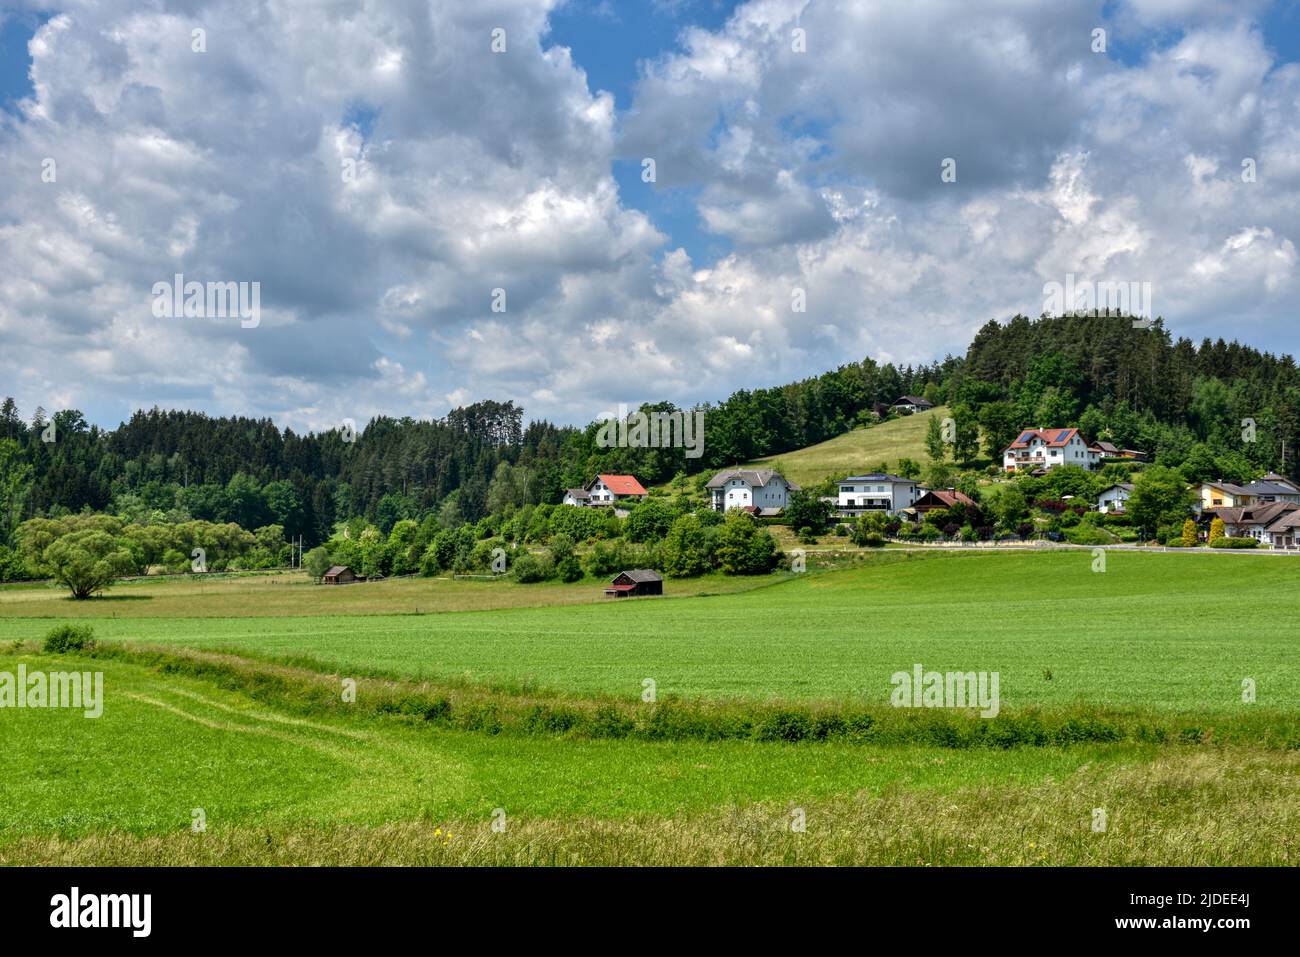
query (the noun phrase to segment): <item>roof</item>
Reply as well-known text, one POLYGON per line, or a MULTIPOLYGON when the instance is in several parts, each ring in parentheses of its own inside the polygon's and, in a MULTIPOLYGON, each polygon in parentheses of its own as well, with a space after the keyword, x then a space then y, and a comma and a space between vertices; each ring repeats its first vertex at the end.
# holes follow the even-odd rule
POLYGON ((1286 485, 1295 490, 1300 492, 1300 486, 1290 479, 1275 472, 1268 472, 1260 481, 1286 485))
POLYGON ((1244 493, 1251 495, 1297 495, 1297 490, 1286 484, 1257 480, 1243 487, 1244 493))
POLYGON ((626 591, 631 590, 637 586, 634 584, 612 584, 606 588, 606 591, 626 591))
POLYGON ((959 503, 973 506, 977 504, 962 492, 950 489, 948 490, 933 490, 929 492, 914 504, 913 509, 927 503, 926 500, 932 497, 942 503, 944 507, 950 507, 959 503))
POLYGON ((1232 483, 1220 481, 1208 481, 1201 484, 1226 492, 1231 495, 1253 495, 1246 487, 1232 483))
POLYGON ((904 395, 895 401, 894 405, 906 404, 915 405, 924 405, 933 407, 933 403, 922 397, 910 395, 904 395))
POLYGON ((869 473, 863 475, 849 476, 838 481, 841 482, 886 482, 915 485, 920 484, 915 480, 887 473, 869 473))
POLYGON ((1089 448, 1095 448, 1108 455, 1118 455, 1121 449, 1109 442, 1098 440, 1090 444, 1089 448))
MULTIPOLYGON (((597 480, 602 481, 615 495, 647 495, 646 491, 632 475, 602 474, 597 475, 597 480)), ((587 486, 594 484, 595 480, 587 486)))
POLYGON ((344 572, 350 572, 350 568, 347 566, 337 565, 331 567, 325 574, 323 577, 332 577, 340 574, 344 572))
POLYGON ((1300 528, 1300 508, 1284 511, 1272 524, 1268 526, 1268 531, 1275 532, 1290 528, 1300 528))
POLYGON ((1132 492, 1134 488, 1134 483, 1115 483, 1103 490, 1101 494, 1104 495, 1105 493, 1117 488, 1125 491, 1132 492))
POLYGON ((733 469, 719 472, 705 484, 706 488, 721 488, 733 479, 739 479, 752 487, 762 487, 767 485, 775 479, 783 480, 791 491, 800 491, 800 486, 785 479, 780 473, 770 469, 733 469))
POLYGON ((586 489, 579 488, 566 489, 565 495, 578 499, 589 499, 590 497, 586 489))
POLYGON ((615 578, 626 576, 637 583, 656 581, 663 581, 662 576, 656 571, 649 569, 632 569, 621 571, 615 578))
POLYGON ((1063 447, 1069 443, 1071 439, 1078 436, 1078 428, 1063 428, 1059 429, 1023 429, 1016 440, 1003 451, 1027 448, 1037 438, 1049 447, 1063 447))
POLYGON ((1256 525, 1266 527, 1293 512, 1300 513, 1300 506, 1287 502, 1273 502, 1253 506, 1207 509, 1205 513, 1222 519, 1226 524, 1239 526, 1246 525, 1256 525))

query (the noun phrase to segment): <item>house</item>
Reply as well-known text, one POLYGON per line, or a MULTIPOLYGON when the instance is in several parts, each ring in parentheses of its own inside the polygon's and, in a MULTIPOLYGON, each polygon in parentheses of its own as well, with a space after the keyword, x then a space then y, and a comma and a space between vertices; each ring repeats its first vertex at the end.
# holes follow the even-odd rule
POLYGON ((566 490, 561 504, 579 507, 584 507, 590 505, 590 494, 583 488, 566 489, 566 490))
POLYGON ((1263 479, 1254 481, 1241 487, 1243 495, 1248 496, 1255 504, 1273 502, 1289 502, 1295 504, 1300 504, 1300 489, 1288 480, 1278 475, 1272 480, 1267 476, 1263 479))
POLYGON ((977 508, 977 503, 965 494, 954 489, 928 491, 911 506, 914 512, 922 515, 932 510, 950 508, 958 504, 977 508))
POLYGON ((934 404, 922 397, 910 395, 905 395, 898 398, 893 404, 893 409, 913 413, 927 411, 934 408, 934 404))
POLYGON ((1291 549, 1300 547, 1300 505, 1289 502, 1272 502, 1263 504, 1205 509, 1202 514, 1202 522, 1212 522, 1216 518, 1222 519, 1225 527, 1225 534, 1230 537, 1252 538, 1266 546, 1291 549))
POLYGON ((1286 486, 1300 493, 1300 484, 1275 472, 1270 472, 1260 480, 1262 481, 1286 486))
POLYGON ((1300 550, 1300 508, 1293 510, 1287 510, 1282 514, 1265 530, 1268 536, 1267 544, 1276 549, 1295 550, 1300 550))
POLYGON ((611 582, 604 592, 606 597, 634 597, 663 594, 663 578, 658 572, 648 569, 633 569, 620 572, 611 582))
POLYGON ((704 486, 711 492, 713 510, 724 511, 734 508, 748 509, 762 515, 773 515, 786 508, 790 493, 801 489, 798 485, 788 481, 778 472, 768 469, 734 469, 720 471, 704 486))
POLYGON ((1202 482, 1196 489, 1202 510, 1245 507, 1253 502, 1253 496, 1242 486, 1220 480, 1216 482, 1202 482))
POLYGON ((1134 486, 1130 483, 1116 483, 1105 490, 1098 496, 1097 508, 1102 514, 1126 511, 1126 503, 1131 496, 1134 486))
POLYGON ((323 583, 333 585, 352 583, 357 581, 357 577, 353 571, 347 566, 336 565, 331 567, 324 575, 322 579, 323 583))
POLYGON ((833 500, 838 515, 848 517, 860 515, 867 511, 883 511, 891 515, 912 505, 924 495, 925 490, 914 480, 886 473, 871 473, 863 475, 850 476, 839 481, 837 498, 833 500))
POLYGON ((629 500, 634 504, 644 499, 648 494, 635 477, 630 475, 600 474, 580 489, 567 489, 561 504, 580 506, 605 506, 629 500))
POLYGON ((1097 463, 1096 457, 1090 454, 1089 447, 1076 428, 1050 429, 1024 429, 1014 442, 1004 450, 1004 466, 1007 472, 1045 470, 1064 465, 1075 465, 1088 469, 1094 468, 1097 463))
POLYGON ((1101 440, 1097 440, 1088 445, 1088 452, 1095 453, 1096 459, 1107 458, 1119 458, 1123 457, 1122 450, 1110 442, 1101 440))

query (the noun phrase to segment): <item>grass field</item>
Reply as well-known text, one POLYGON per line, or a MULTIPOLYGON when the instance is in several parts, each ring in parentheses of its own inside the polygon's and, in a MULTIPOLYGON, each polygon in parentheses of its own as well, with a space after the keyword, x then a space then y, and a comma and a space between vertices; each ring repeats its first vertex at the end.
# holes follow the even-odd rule
POLYGON ((901 458, 910 458, 919 463, 927 462, 924 440, 930 419, 943 417, 949 414, 947 407, 937 407, 927 412, 906 416, 866 428, 857 429, 821 443, 795 451, 746 463, 750 467, 768 467, 777 469, 788 479, 800 485, 815 485, 828 477, 841 477, 875 469, 882 463, 887 463, 889 469, 896 471, 901 458))
POLYGON ((1300 661, 1296 645, 1298 563, 1257 557, 1111 553, 1105 574, 1082 552, 968 554, 875 553, 855 567, 773 581, 668 583, 670 598, 607 602, 583 592, 499 583, 404 581, 341 590, 251 579, 128 585, 132 600, 74 603, 33 588, 0 591, 0 670, 87 668, 105 673, 105 715, 93 721, 63 710, 0 710, 0 863, 462 863, 1296 864, 1300 859, 1300 661), (1124 732, 988 747, 965 740, 881 735, 882 728, 948 732, 982 724, 974 714, 918 725, 935 714, 888 708, 889 676, 920 661, 926 668, 1000 671, 1003 721, 1075 722, 1124 732), (874 732, 794 740, 764 733, 773 718, 790 718, 774 700, 878 715, 874 732), (40 654, 36 640, 71 611, 88 617, 105 652, 81 658, 40 654), (714 741, 685 731, 653 739, 654 713, 675 701, 741 728, 714 741), (592 723, 550 723, 565 707, 575 713, 629 715, 627 734, 592 735, 592 723), (341 676, 359 676, 358 704, 342 704, 335 689, 341 676), (641 702, 643 678, 656 680, 661 705, 641 702), (420 614, 379 614, 397 602, 421 604, 420 614), (1242 679, 1254 679, 1259 700, 1242 703, 1242 679), (1106 809, 1108 831, 1092 831, 1093 809, 1106 809), (207 832, 191 833, 193 809, 204 809, 207 832), (503 833, 490 827, 499 807, 508 823, 503 833), (793 814, 806 816, 807 831, 791 831, 793 814))

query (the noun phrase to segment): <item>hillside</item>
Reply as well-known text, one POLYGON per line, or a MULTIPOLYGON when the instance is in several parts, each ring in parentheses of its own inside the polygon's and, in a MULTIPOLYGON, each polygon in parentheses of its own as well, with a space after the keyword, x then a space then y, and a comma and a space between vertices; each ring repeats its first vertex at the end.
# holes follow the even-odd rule
POLYGON ((927 412, 907 416, 869 427, 856 429, 826 441, 784 454, 761 458, 745 464, 749 467, 769 467, 778 469, 786 478, 802 486, 815 484, 827 478, 837 478, 874 471, 883 463, 896 472, 900 458, 909 457, 922 464, 928 462, 924 442, 929 420, 933 417, 941 418, 949 414, 948 408, 941 406, 927 412))

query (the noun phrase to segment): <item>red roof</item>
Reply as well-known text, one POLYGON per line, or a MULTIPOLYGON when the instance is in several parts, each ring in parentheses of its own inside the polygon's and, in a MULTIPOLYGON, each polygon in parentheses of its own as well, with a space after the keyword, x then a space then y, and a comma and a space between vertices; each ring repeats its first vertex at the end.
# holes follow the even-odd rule
POLYGON ((646 491, 634 477, 630 475, 601 474, 597 476, 615 495, 647 495, 646 491))
POLYGON ((1039 437, 1048 447, 1064 447, 1079 431, 1074 428, 1062 429, 1029 429, 1023 430, 1014 442, 1006 450, 1027 448, 1032 440, 1039 437))
POLYGON ((626 591, 634 589, 638 586, 634 583, 628 584, 616 584, 607 586, 606 591, 626 591))

